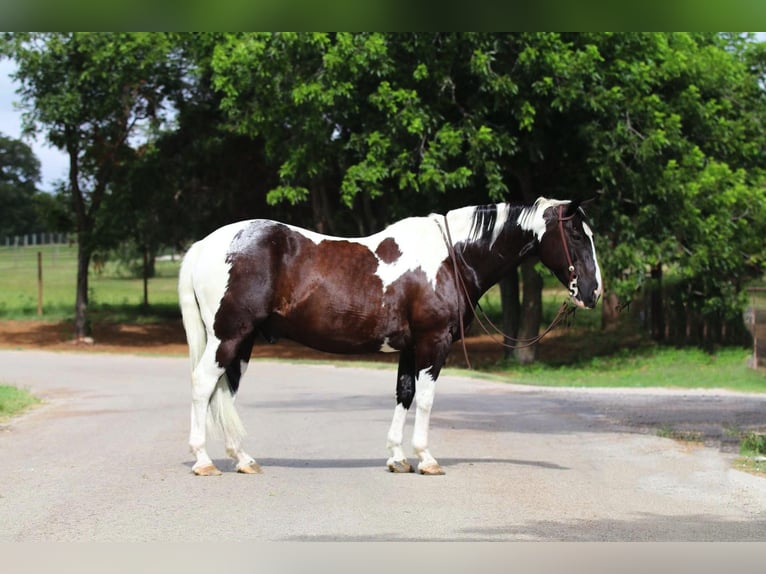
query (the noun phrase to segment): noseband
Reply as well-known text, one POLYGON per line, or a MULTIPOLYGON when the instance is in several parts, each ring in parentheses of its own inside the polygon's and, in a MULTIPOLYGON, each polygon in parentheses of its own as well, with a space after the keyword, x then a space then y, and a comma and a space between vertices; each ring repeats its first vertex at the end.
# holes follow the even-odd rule
POLYGON ((579 291, 577 285, 577 278, 565 234, 564 229, 564 222, 573 219, 574 214, 564 218, 563 211, 563 205, 558 205, 558 225, 561 237, 563 249, 567 260, 569 275, 569 284, 568 286, 570 294, 573 298, 578 296, 579 291))

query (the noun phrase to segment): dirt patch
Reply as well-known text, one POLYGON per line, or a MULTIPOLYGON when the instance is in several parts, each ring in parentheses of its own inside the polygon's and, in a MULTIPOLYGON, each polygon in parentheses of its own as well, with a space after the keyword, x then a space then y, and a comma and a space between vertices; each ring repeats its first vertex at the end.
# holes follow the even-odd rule
MULTIPOLYGON (((71 321, 54 322, 6 320, 0 322, 0 348, 13 349, 34 349, 87 352, 107 352, 172 355, 185 355, 188 351, 181 321, 145 324, 97 323, 93 325, 93 344, 77 344, 72 341, 73 325, 71 321)), ((254 346, 252 356, 258 358, 334 360, 360 360, 391 363, 397 363, 398 353, 378 353, 366 355, 332 355, 311 349, 288 340, 283 340, 275 344, 270 344, 260 341, 254 346)), ((497 363, 503 359, 503 348, 488 336, 467 337, 466 345, 472 365, 497 363)), ((448 360, 448 366, 462 367, 466 365, 461 344, 456 342, 448 360)))

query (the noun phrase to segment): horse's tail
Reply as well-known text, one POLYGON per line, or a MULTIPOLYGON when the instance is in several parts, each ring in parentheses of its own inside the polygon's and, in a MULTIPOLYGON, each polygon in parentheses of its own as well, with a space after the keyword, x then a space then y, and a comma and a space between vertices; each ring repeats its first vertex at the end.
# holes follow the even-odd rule
MULTIPOLYGON (((183 323, 188 344, 192 374, 200 361, 207 343, 207 333, 201 314, 193 283, 192 271, 198 259, 199 243, 194 243, 187 252, 183 260, 179 273, 178 291, 183 323)), ((234 407, 234 395, 228 378, 225 373, 218 381, 210 399, 207 421, 208 428, 211 433, 218 436, 222 433, 226 436, 241 440, 246 434, 244 427, 234 407)))
POLYGON ((204 351, 207 340, 206 330, 201 315, 200 310, 193 283, 192 272, 197 260, 200 243, 195 243, 189 249, 183 259, 179 273, 178 292, 183 324, 188 344, 192 372, 196 368, 204 351))

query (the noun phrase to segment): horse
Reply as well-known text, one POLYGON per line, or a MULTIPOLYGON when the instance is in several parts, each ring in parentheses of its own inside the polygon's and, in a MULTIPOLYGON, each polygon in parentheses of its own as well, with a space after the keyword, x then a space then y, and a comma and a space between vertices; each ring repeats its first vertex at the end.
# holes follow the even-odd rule
POLYGON ((262 472, 255 459, 243 450, 244 428, 233 403, 257 336, 274 343, 280 336, 328 353, 399 352, 393 420, 387 433, 388 469, 392 472, 414 472, 402 449, 406 416, 414 400, 416 406, 411 445, 419 460, 417 470, 426 476, 445 473, 429 450, 428 433, 436 382, 453 343, 461 338, 479 298, 525 258, 536 256, 569 290, 571 301, 579 307, 593 308, 603 291, 593 232, 579 203, 539 197, 532 205, 504 203, 465 207, 439 214, 401 219, 374 235, 354 238, 333 237, 273 220, 253 219, 222 226, 191 246, 184 257, 179 274, 179 299, 191 363, 192 397, 189 445, 195 459, 191 472, 197 475, 221 475, 206 451, 206 423, 222 433, 227 454, 233 458, 238 472, 252 474, 262 472))

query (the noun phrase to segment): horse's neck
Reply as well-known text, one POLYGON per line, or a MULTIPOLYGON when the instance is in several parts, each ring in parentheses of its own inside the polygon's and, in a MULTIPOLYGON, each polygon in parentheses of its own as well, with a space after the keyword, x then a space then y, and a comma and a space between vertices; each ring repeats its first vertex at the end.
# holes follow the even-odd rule
MULTIPOLYGON (((498 229, 491 236, 473 239, 469 236, 463 236, 459 239, 453 238, 453 243, 459 251, 458 260, 472 299, 478 300, 485 292, 504 277, 524 259, 523 247, 535 238, 530 231, 522 229, 518 222, 518 216, 512 211, 509 219, 507 212, 503 214, 503 218, 498 224, 498 229), (504 224, 507 219, 508 223, 504 224)), ((460 228, 465 228, 467 224, 463 223, 460 228)))

